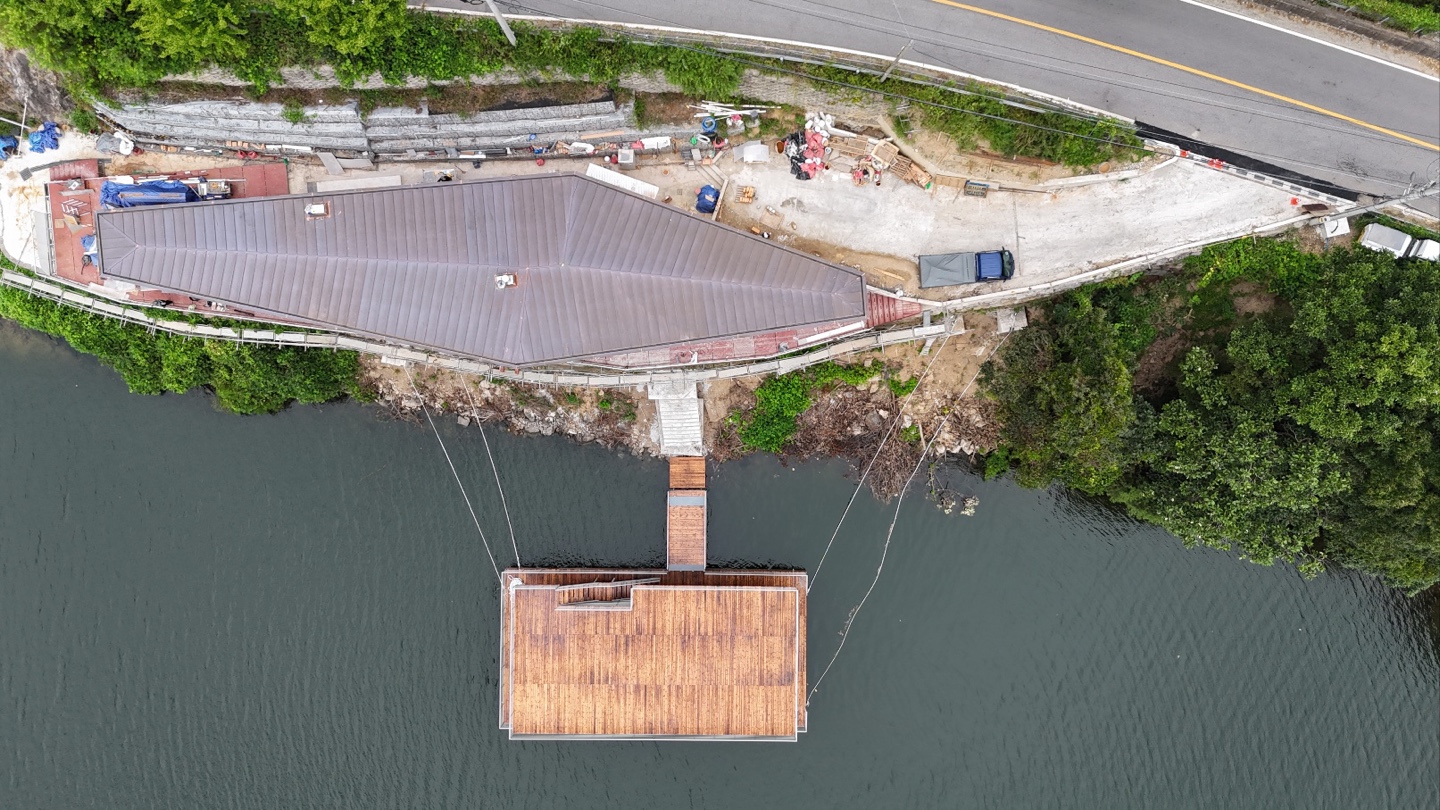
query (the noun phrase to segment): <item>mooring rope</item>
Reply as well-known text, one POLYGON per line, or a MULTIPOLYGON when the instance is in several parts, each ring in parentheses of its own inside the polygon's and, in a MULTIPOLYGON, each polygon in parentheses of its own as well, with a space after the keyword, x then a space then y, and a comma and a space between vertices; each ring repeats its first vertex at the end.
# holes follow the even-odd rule
MULTIPOLYGON (((850 613, 842 630, 841 641, 821 675, 814 684, 806 700, 807 707, 826 676, 837 660, 855 620, 880 579, 905 495, 929 454, 932 446, 940 434, 945 423, 950 418, 947 413, 941 419, 924 448, 916 465, 899 494, 894 514, 886 535, 879 564, 872 582, 860 601, 850 613)), ((963 398, 980 374, 980 368, 975 372, 962 390, 959 397, 963 398)), ((996 352, 1008 337, 1006 333, 987 355, 987 359, 996 352)))
POLYGON ((947 334, 923 370, 915 386, 897 405, 896 414, 884 434, 876 451, 864 469, 856 486, 846 505, 831 537, 827 543, 821 558, 810 577, 806 594, 810 592, 848 514, 885 445, 901 421, 905 405, 919 390, 934 364, 952 336, 951 332, 947 334))
POLYGON ((807 707, 826 676, 833 666, 848 639, 848 635, 856 618, 878 583, 881 576, 905 494, 928 456, 931 447, 949 416, 945 414, 940 421, 897 498, 896 508, 886 535, 879 564, 872 582, 860 601, 848 616, 841 634, 841 641, 821 675, 816 681, 807 697, 806 703, 807 707))
POLYGON ((498 471, 498 469, 479 415, 479 408, 469 387, 462 382, 462 387, 466 392, 474 413, 477 426, 483 441, 494 477, 504 513, 516 561, 517 567, 523 567, 518 550, 515 533, 508 508, 508 504, 498 471))
POLYGON ((424 398, 420 393, 407 364, 405 368, 406 374, 413 392, 417 397, 445 458, 451 470, 487 553, 497 580, 501 585, 503 591, 503 580, 500 574, 495 558, 486 538, 475 511, 436 425, 425 404, 424 398))

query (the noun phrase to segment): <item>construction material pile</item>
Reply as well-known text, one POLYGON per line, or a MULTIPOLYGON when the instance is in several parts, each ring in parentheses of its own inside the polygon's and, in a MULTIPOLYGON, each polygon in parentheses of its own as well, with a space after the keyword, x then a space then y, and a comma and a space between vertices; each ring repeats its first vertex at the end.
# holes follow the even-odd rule
POLYGON ((30 133, 28 137, 29 148, 32 153, 39 154, 51 149, 58 149, 61 133, 54 122, 46 121, 41 128, 30 133))
POLYGON ((855 185, 881 185, 883 176, 887 174, 929 190, 933 185, 933 177, 899 152, 899 147, 889 139, 875 139, 835 127, 833 116, 816 112, 807 116, 805 129, 787 136, 783 143, 783 151, 791 161, 792 173, 798 179, 811 179, 832 168, 850 172, 855 185))

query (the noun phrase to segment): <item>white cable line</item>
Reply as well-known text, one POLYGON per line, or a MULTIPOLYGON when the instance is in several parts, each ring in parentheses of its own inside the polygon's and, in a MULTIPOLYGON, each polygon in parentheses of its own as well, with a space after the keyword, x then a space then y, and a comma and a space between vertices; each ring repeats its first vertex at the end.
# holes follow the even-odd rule
MULTIPOLYGON (((1257 109, 1214 104, 1198 98, 1111 80, 1099 75, 1065 69, 1039 60, 1094 69, 1103 73, 1134 78, 1157 84, 1186 89, 1200 89, 1183 83, 1060 57, 1054 55, 1019 51, 1012 48, 999 48, 992 42, 949 32, 919 30, 901 20, 898 30, 887 18, 857 10, 846 10, 843 17, 827 13, 833 8, 821 5, 821 11, 806 11, 805 15, 854 26, 857 17, 875 21, 876 25, 860 26, 874 33, 911 39, 915 42, 953 49, 969 55, 1057 73, 1186 100, 1252 115, 1272 118, 1289 123, 1300 123, 1310 128, 1328 129, 1364 138, 1393 143, 1393 139, 1379 134, 1362 133, 1317 122, 1302 121, 1288 116, 1272 115, 1257 109), (1014 59, 1015 52, 1035 59, 1014 59), (927 38, 927 34, 945 38, 927 38)), ((647 19, 667 27, 684 28, 681 22, 587 0, 577 0, 580 4, 647 19)), ((1294 110, 1291 103, 1257 98, 1250 94, 1233 94, 1216 88, 1203 91, 1208 95, 1243 100, 1258 106, 1294 110)), ((795 6, 764 0, 749 0, 754 4, 788 12, 795 11, 795 6)), ((917 47, 915 52, 926 56, 938 64, 953 69, 962 69, 946 57, 936 57, 917 47)), ((559 15, 512 2, 514 6, 537 16, 563 20, 559 15)), ((1084 116, 1061 108, 1050 112, 1093 121, 1093 116, 1084 116)), ((1395 130, 1420 138, 1429 137, 1425 133, 1403 130, 1395 130)), ((1255 156, 1272 158, 1276 156, 1253 152, 1255 156)), ((919 102, 933 106, 945 106, 929 102, 919 102)), ((619 22, 612 20, 595 20, 594 22, 619 22)), ((1339 171, 1339 166, 1327 168, 1339 171)), ((821 49, 829 46, 815 44, 821 49)))
POLYGON ((807 587, 807 594, 813 589, 815 581, 837 537, 842 525, 886 443, 900 422, 904 407, 920 388, 935 362, 943 351, 952 334, 948 333, 924 369, 914 388, 897 405, 896 414, 883 436, 874 454, 864 469, 832 535, 827 543, 821 558, 810 577, 807 587))
POLYGON ((474 509, 464 487, 457 470, 439 433, 438 429, 425 404, 424 399, 416 386, 407 363, 405 368, 412 390, 420 400, 421 407, 440 445, 443 454, 452 472, 476 527, 486 551, 498 582, 503 586, 503 581, 494 557, 474 509))
MULTIPOLYGON (((876 586, 882 573, 904 497, 918 472, 923 465, 949 416, 947 413, 941 418, 919 458, 898 497, 894 515, 888 529, 882 550, 882 555, 874 579, 860 601, 850 613, 842 631, 840 644, 820 676, 815 682, 806 700, 806 708, 835 663, 848 638, 848 634, 856 618, 876 586)), ((979 368, 962 390, 960 396, 962 398, 981 373, 979 368)), ((990 356, 996 352, 1009 336, 1007 332, 991 351, 990 356)))
MULTIPOLYGON (((841 642, 819 678, 815 682, 806 700, 807 707, 826 676, 836 661, 847 640, 854 621, 878 583, 881 576, 905 494, 929 453, 930 444, 927 444, 897 500, 895 512, 886 535, 879 564, 872 582, 860 601, 850 613, 843 628, 841 642)), ((930 440, 932 445, 949 416, 944 415, 930 440)))
POLYGON ((475 413, 476 424, 482 438, 492 470, 504 513, 518 568, 523 566, 520 557, 506 497, 501 482, 496 463, 485 433, 483 423, 479 416, 479 408, 468 385, 462 379, 461 386, 465 391, 475 413))

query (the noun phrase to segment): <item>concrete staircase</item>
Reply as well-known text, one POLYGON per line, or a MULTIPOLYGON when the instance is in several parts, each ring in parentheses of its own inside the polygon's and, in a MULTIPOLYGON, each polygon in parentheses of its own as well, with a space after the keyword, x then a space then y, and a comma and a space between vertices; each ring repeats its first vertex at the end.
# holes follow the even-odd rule
POLYGON ((703 404, 697 393, 696 385, 692 382, 665 382, 651 384, 647 396, 656 403, 657 412, 656 427, 658 434, 655 438, 665 456, 696 456, 704 454, 703 441, 703 404))

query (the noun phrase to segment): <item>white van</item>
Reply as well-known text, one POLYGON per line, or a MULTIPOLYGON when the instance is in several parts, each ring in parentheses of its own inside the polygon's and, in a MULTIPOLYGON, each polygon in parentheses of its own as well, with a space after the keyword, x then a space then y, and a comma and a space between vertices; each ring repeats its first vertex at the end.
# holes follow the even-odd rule
POLYGON ((1435 240, 1426 239, 1424 240, 1418 240, 1410 247, 1409 257, 1433 261, 1440 261, 1440 243, 1435 240))
POLYGON ((1411 236, 1393 228, 1376 223, 1365 226, 1358 244, 1373 250, 1387 252, 1399 258, 1406 257, 1414 240, 1411 236))

